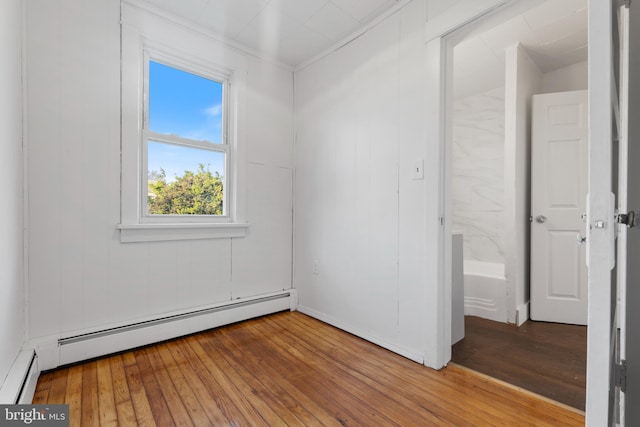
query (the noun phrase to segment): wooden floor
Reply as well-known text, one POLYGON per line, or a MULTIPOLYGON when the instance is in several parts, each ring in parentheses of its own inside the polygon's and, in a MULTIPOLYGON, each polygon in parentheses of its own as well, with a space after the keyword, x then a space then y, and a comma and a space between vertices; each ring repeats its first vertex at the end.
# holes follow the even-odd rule
POLYGON ((456 363, 510 383, 581 410, 585 409, 586 375, 586 352, 587 328, 583 326, 527 321, 521 327, 517 327, 468 315, 465 319, 465 338, 454 346, 452 352, 452 361, 456 363))
POLYGON ((252 320, 43 374, 38 383, 33 403, 70 403, 71 426, 117 425, 200 426, 216 425, 279 426, 351 425, 450 426, 584 426, 584 417, 576 412, 497 383, 459 367, 450 367, 437 372, 297 312, 286 312, 252 320))

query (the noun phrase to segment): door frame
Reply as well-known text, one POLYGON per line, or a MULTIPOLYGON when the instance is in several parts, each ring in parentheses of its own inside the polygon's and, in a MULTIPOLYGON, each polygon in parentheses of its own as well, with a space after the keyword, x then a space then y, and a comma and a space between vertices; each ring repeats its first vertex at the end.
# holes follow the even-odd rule
MULTIPOLYGON (((594 58, 610 58, 611 10, 610 3, 599 0, 588 0, 589 18, 589 160, 588 186, 590 195, 587 211, 588 236, 587 249, 589 288, 586 421, 588 426, 607 425, 609 409, 610 358, 609 349, 611 334, 609 328, 611 312, 611 271, 614 240, 613 223, 613 212, 609 195, 611 187, 611 155, 611 124, 606 118, 611 116, 611 60, 594 61, 594 58), (594 223, 602 219, 609 227, 595 229, 594 223)), ((533 0, 461 0, 426 24, 427 86, 425 95, 427 110, 425 127, 427 140, 438 141, 440 162, 439 213, 441 224, 438 237, 439 255, 437 333, 438 341, 436 367, 445 366, 451 358, 451 222, 449 193, 450 183, 449 173, 451 157, 447 122, 452 116, 447 110, 452 92, 452 50, 451 35, 486 16, 502 10, 511 5, 532 5, 540 2, 533 0)))
POLYGON ((612 355, 610 351, 612 340, 611 323, 615 298, 612 299, 612 271, 615 261, 615 238, 614 201, 611 195, 612 187, 612 105, 618 100, 613 98, 611 85, 613 68, 612 63, 612 6, 609 1, 595 0, 588 0, 589 52, 589 154, 587 228, 587 256, 589 289, 587 351, 587 371, 586 426, 597 426, 608 425, 610 410, 609 388, 611 381, 610 367, 612 355), (595 224, 604 221, 604 227, 595 224))
MULTIPOLYGON (((452 125, 453 77, 453 47, 478 23, 486 23, 492 18, 508 9, 515 16, 520 12, 543 2, 545 0, 462 0, 447 9, 435 18, 427 20, 425 35, 427 66, 425 100, 426 108, 425 127, 427 140, 436 141, 439 148, 439 177, 438 204, 440 224, 438 238, 438 282, 436 324, 438 345, 435 354, 435 360, 429 360, 428 365, 438 369, 446 365, 451 359, 451 296, 452 282, 451 271, 452 261, 451 257, 452 247, 451 231, 452 227, 451 202, 451 161, 452 137, 449 131, 452 125)), ((429 335, 432 325, 425 325, 425 333, 429 335)), ((430 340, 427 335, 425 341, 430 340)))

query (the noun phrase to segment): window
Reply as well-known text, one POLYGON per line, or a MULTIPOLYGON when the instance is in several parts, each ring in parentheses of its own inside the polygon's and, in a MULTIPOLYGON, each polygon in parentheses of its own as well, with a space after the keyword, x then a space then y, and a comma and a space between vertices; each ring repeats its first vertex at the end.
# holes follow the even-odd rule
POLYGON ((247 61, 244 55, 220 45, 208 36, 168 22, 135 7, 124 7, 121 31, 121 163, 120 188, 121 204, 119 229, 121 243, 244 237, 249 226, 246 220, 246 169, 247 165, 246 112, 247 61))
POLYGON ((147 54, 145 58, 145 86, 142 154, 141 205, 142 222, 163 222, 174 219, 181 221, 196 218, 208 221, 229 218, 228 188, 229 184, 230 152, 227 137, 227 98, 228 76, 182 64, 175 66, 147 54))

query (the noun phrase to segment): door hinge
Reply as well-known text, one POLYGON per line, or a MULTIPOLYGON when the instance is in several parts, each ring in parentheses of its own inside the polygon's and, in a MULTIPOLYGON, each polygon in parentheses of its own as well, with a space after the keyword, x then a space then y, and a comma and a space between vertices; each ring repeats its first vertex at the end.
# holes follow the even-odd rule
POLYGON ((626 392, 627 374, 627 364, 626 360, 622 360, 614 365, 614 385, 620 388, 622 392, 626 392))
POLYGON ((617 223, 626 225, 630 228, 632 228, 640 226, 640 217, 635 215, 637 214, 633 211, 629 211, 628 213, 624 214, 617 214, 616 219, 617 223))

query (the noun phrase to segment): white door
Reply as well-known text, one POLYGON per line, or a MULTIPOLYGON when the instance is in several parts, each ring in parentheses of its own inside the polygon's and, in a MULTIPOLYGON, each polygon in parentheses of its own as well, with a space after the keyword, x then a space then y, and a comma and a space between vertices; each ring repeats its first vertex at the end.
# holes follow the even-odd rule
MULTIPOLYGON (((614 123, 614 129, 618 143, 613 145, 613 174, 617 173, 617 212, 622 213, 627 213, 628 152, 628 71, 628 12, 625 7, 613 12, 614 21, 613 45, 614 61, 617 78, 614 87, 619 106, 611 111, 617 119, 614 123)), ((626 347, 625 343, 626 338, 622 332, 626 330, 625 325, 625 315, 626 307, 622 302, 626 300, 627 256, 627 228, 622 224, 618 224, 616 232, 616 255, 613 290, 617 291, 616 300, 612 303, 614 307, 614 315, 610 326, 611 334, 614 341, 611 346, 611 368, 612 374, 610 389, 613 394, 610 399, 614 406, 610 410, 610 424, 616 423, 621 426, 625 425, 624 418, 625 396, 616 379, 618 367, 625 358, 626 347)), ((636 425, 640 420, 636 417, 634 422, 628 425, 636 425)))
POLYGON ((532 110, 531 183, 531 278, 530 315, 532 320, 587 325, 588 288, 585 245, 582 239, 586 235, 584 215, 586 211, 588 138, 588 124, 587 91, 568 92, 534 95, 532 110))
POLYGON ((640 356, 640 349, 628 326, 638 324, 638 310, 632 306, 640 295, 634 296, 640 276, 638 258, 632 256, 640 247, 640 239, 635 229, 627 231, 627 226, 616 223, 623 218, 615 214, 616 200, 611 191, 617 191, 618 212, 623 213, 634 206, 637 211, 640 200, 637 185, 626 185, 638 182, 638 170, 632 166, 638 162, 640 155, 637 144, 640 131, 637 115, 640 98, 635 82, 640 78, 636 32, 640 27, 639 16, 630 13, 629 4, 638 9, 636 2, 589 0, 589 72, 590 102, 589 181, 588 233, 587 237, 590 293, 587 359, 586 427, 619 425, 640 426, 640 403, 638 363, 640 356), (618 380, 625 377, 621 361, 627 355, 626 381, 618 380), (617 253, 615 239, 617 233, 619 241, 617 253))
POLYGON ((616 337, 620 337, 620 343, 614 347, 614 372, 618 371, 616 365, 624 366, 625 381, 619 382, 614 379, 614 401, 621 406, 616 408, 620 425, 633 426, 640 425, 640 342, 633 332, 633 326, 640 324, 640 311, 637 307, 640 297, 640 266, 638 255, 640 251, 640 155, 640 123, 637 119, 640 109, 640 50, 638 44, 640 25, 640 6, 635 1, 617 9, 619 40, 619 70, 620 114, 619 137, 619 199, 618 212, 626 214, 634 212, 633 218, 630 214, 620 220, 626 224, 619 224, 619 239, 617 263, 618 267, 618 309, 616 337))

